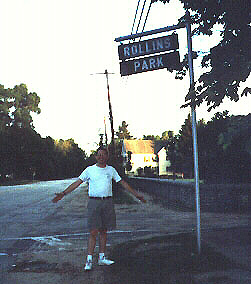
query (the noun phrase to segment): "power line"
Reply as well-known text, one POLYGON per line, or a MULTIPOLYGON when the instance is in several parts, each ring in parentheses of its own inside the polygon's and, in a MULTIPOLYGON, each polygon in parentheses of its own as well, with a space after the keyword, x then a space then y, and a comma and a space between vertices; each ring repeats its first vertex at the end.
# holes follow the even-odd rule
MULTIPOLYGON (((135 33, 137 33, 139 29, 139 27, 141 23, 142 18, 146 4, 146 0, 144 0, 143 6, 142 7, 140 16, 135 33)), ((144 22, 142 30, 142 32, 144 31, 146 23, 148 18, 152 3, 153 3, 153 0, 150 0, 150 5, 149 3, 148 9, 144 22)), ((140 2, 142 0, 139 0, 137 6, 134 19, 132 28, 131 32, 131 36, 133 34, 133 30, 136 22, 136 20, 138 13, 140 2)))
POLYGON ((132 28, 131 33, 132 34, 133 34, 133 30, 135 23, 136 19, 139 6, 141 0, 138 0, 138 2, 136 10, 134 19, 132 28))
MULTIPOLYGON (((142 30, 143 33, 145 26, 145 25, 148 18, 149 13, 151 8, 152 2, 153 4, 152 0, 150 0, 150 4, 148 8, 147 14, 145 20, 142 30)), ((141 38, 140 36, 140 38, 139 41, 141 38)))
POLYGON ((138 30, 141 20, 144 10, 145 4, 146 4, 146 0, 145 0, 142 8, 140 17, 137 28, 135 33, 139 32, 138 31, 138 30))

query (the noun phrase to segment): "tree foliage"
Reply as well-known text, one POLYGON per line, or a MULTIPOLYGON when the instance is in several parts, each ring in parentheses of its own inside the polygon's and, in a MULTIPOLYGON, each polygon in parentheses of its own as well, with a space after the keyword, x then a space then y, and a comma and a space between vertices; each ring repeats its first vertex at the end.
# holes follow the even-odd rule
POLYGON ((29 127, 33 127, 31 112, 39 114, 41 111, 39 107, 38 107, 40 100, 39 96, 34 92, 28 92, 28 88, 25 84, 16 85, 13 89, 5 89, 3 85, 0 85, 0 130, 8 126, 29 127))
POLYGON ((116 137, 117 135, 118 139, 132 139, 133 136, 131 136, 129 131, 128 128, 128 123, 127 125, 126 121, 122 121, 122 123, 117 132, 116 133, 116 137))
POLYGON ((40 100, 39 96, 35 93, 29 93, 26 85, 22 84, 10 89, 5 89, 4 86, 0 85, 0 175, 0 180, 4 180, 8 176, 12 176, 15 180, 32 179, 46 180, 73 177, 79 175, 85 166, 86 160, 86 155, 84 151, 80 149, 73 139, 55 141, 50 137, 43 138, 34 130, 31 113, 40 113, 40 108, 38 107, 40 100))
POLYGON ((78 176, 86 165, 86 155, 84 151, 79 148, 72 139, 64 141, 65 140, 55 141, 50 137, 42 138, 34 129, 26 127, 19 127, 11 126, 0 132, 0 138, 1 142, 0 147, 0 155, 1 159, 0 170, 0 180, 5 178, 7 175, 16 180, 29 180, 33 179, 42 180, 47 180, 74 177, 78 176))
POLYGON ((150 134, 146 135, 143 135, 143 138, 141 139, 146 140, 154 140, 152 141, 160 140, 160 136, 157 135, 157 136, 150 134))
MULTIPOLYGON (((251 150, 251 140, 250 136, 251 128, 251 114, 246 116, 242 115, 235 116, 229 115, 228 111, 215 113, 210 121, 206 122, 202 119, 197 122, 198 149, 199 165, 199 177, 208 183, 245 183, 250 182, 251 150)), ((163 142, 167 150, 167 155, 168 159, 171 163, 170 171, 177 173, 183 173, 185 178, 194 178, 193 144, 191 118, 190 113, 185 120, 178 134, 174 135, 173 131, 164 131, 161 136, 149 135, 143 135, 143 139, 153 140, 157 144, 163 142)), ((117 139, 117 156, 110 162, 118 169, 122 169, 123 160, 121 157, 121 145, 117 139)), ((129 164, 125 166, 131 166, 129 164)))
MULTIPOLYGON (((250 65, 251 57, 249 49, 250 49, 250 1, 246 0, 178 0, 183 4, 184 8, 191 11, 191 19, 193 26, 193 34, 196 35, 202 34, 212 36, 216 25, 221 28, 221 41, 211 49, 209 54, 204 55, 201 63, 202 67, 207 67, 206 72, 201 75, 195 85, 196 104, 200 104, 205 100, 210 110, 220 105, 225 97, 237 102, 240 97, 249 94, 251 90, 247 85, 241 93, 240 84, 246 81, 250 74, 250 65)), ((186 56, 182 64, 184 68, 177 73, 177 78, 181 79, 186 74, 187 68, 187 58, 186 56)), ((168 4, 171 0, 153 0, 153 2, 161 1, 168 4)), ((183 16, 179 21, 185 21, 183 16)))
POLYGON ((158 135, 149 134, 147 135, 143 135, 143 138, 141 139, 145 140, 162 141, 166 141, 173 137, 174 136, 174 132, 170 130, 163 132, 161 137, 158 135))
MULTIPOLYGON (((222 113, 216 113, 212 119, 207 124, 202 120, 198 122, 197 128, 198 130, 198 145, 199 167, 199 172, 200 178, 210 183, 215 182, 227 183, 238 182, 250 182, 249 171, 250 173, 251 147, 250 130, 251 115, 243 116, 229 116, 228 112, 226 111, 222 113)), ((182 126, 178 135, 169 140, 168 149, 168 156, 171 162, 172 168, 174 171, 183 172, 187 178, 193 177, 193 156, 192 133, 190 118, 189 116, 182 126)))

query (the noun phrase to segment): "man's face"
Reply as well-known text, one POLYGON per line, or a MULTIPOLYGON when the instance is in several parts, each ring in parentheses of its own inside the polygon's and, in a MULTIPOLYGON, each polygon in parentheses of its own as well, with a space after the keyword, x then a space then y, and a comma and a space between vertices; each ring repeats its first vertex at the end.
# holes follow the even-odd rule
POLYGON ((98 164, 102 164, 102 165, 106 164, 106 163, 108 160, 108 153, 104 150, 99 150, 96 156, 96 161, 97 159, 98 164))

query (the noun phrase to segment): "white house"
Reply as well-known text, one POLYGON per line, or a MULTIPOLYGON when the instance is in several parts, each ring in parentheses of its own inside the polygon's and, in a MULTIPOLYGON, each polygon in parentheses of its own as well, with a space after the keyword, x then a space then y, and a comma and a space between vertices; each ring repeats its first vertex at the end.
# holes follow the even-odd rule
POLYGON ((169 174, 168 168, 169 168, 171 164, 167 157, 167 155, 165 147, 162 147, 160 151, 158 153, 158 157, 159 171, 159 175, 165 175, 169 174))
POLYGON ((161 175, 168 175, 168 168, 170 165, 170 161, 168 161, 167 156, 166 150, 165 146, 166 146, 164 141, 157 141, 155 142, 151 140, 123 140, 122 151, 122 155, 124 159, 126 165, 129 161, 131 165, 132 169, 126 172, 129 174, 139 174, 140 168, 141 170, 146 167, 150 167, 156 174, 161 175))

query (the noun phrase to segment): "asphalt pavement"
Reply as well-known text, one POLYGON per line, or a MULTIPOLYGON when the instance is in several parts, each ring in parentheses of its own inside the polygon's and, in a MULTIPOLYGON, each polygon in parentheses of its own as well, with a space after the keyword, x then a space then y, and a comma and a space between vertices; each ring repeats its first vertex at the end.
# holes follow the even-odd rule
MULTIPOLYGON (((155 203, 149 195, 145 194, 146 204, 131 202, 124 204, 116 204, 117 220, 117 230, 109 233, 107 255, 116 261, 112 267, 100 267, 95 264, 92 272, 86 273, 83 268, 86 254, 88 234, 86 226, 86 210, 87 196, 84 188, 68 196, 60 203, 53 205, 50 201, 55 193, 73 181, 69 180, 38 184, 34 187, 0 187, 0 265, 0 284, 63 283, 67 284, 90 283, 123 284, 138 283, 151 284, 149 283, 213 284, 224 283, 228 284, 251 283, 250 258, 250 216, 246 214, 201 213, 201 252, 198 253, 195 213, 191 212, 174 211, 155 203)), ((98 252, 98 246, 95 255, 95 260, 98 252)))

